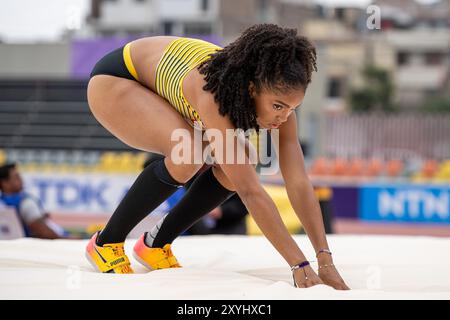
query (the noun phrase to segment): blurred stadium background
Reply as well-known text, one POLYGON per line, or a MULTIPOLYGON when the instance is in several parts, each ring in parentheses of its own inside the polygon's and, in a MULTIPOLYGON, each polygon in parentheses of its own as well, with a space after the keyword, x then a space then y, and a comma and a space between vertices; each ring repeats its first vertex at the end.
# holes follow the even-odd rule
MULTIPOLYGON (((86 100, 87 78, 96 61, 106 53, 135 38, 156 35, 175 35, 201 38, 223 46, 232 41, 251 24, 267 22, 295 28, 314 42, 318 50, 318 68, 298 116, 300 140, 305 154, 307 167, 319 198, 329 233, 396 234, 450 236, 450 0, 420 2, 403 0, 383 1, 259 0, 97 0, 33 1, 17 0, 0 4, 0 164, 16 162, 25 181, 26 190, 38 197, 55 222, 74 235, 83 238, 102 227, 146 161, 148 154, 131 149, 109 134, 91 115, 86 100), (380 29, 369 30, 367 23, 371 15, 367 10, 371 3, 381 11, 380 29)), ((291 233, 302 232, 288 201, 280 175, 260 177, 274 199, 291 233)), ((247 234, 259 234, 250 216, 247 220, 247 234)), ((11 231, 5 219, 0 219, 2 233, 6 238, 11 231)), ((158 209, 163 213, 171 203, 165 203, 158 209)))

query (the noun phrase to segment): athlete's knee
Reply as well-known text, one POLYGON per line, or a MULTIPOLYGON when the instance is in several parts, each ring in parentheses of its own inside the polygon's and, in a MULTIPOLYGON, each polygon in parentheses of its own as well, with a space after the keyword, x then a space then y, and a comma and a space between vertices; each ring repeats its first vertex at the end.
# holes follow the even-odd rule
POLYGON ((168 171, 173 178, 179 182, 184 184, 185 183, 189 181, 199 170, 202 167, 203 163, 199 164, 188 164, 180 163, 182 164, 177 164, 173 162, 168 158, 166 160, 166 167, 168 171))
POLYGON ((236 189, 234 185, 222 169, 220 165, 214 165, 212 169, 214 175, 221 185, 231 191, 235 191, 236 189))
POLYGON ((167 184, 172 185, 178 187, 182 187, 185 183, 186 182, 179 179, 179 178, 173 175, 173 173, 169 172, 169 171, 165 163, 165 158, 161 158, 154 161, 148 165, 148 166, 152 168, 154 173, 159 180, 167 184))

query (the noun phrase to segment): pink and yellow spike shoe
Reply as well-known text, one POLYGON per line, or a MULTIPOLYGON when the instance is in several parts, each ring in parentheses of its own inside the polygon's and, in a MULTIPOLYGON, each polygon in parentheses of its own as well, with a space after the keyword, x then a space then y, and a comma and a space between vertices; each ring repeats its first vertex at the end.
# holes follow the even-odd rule
POLYGON ((96 270, 102 273, 106 273, 129 274, 134 272, 130 265, 130 261, 124 252, 124 243, 105 244, 102 246, 98 246, 96 242, 99 232, 95 233, 87 244, 86 250, 86 256, 88 260, 96 270))
POLYGON ((171 245, 167 244, 162 248, 151 248, 146 245, 144 240, 147 233, 146 233, 139 238, 134 247, 133 255, 136 260, 152 271, 155 270, 169 268, 177 268, 181 267, 176 258, 173 254, 171 249, 171 245))

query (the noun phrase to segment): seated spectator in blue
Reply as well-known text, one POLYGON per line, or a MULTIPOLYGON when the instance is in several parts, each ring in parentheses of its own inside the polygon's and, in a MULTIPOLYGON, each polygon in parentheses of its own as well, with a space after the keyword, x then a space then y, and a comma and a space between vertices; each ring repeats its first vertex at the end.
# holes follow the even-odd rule
POLYGON ((14 208, 23 227, 25 236, 30 237, 48 239, 54 239, 63 238, 66 236, 66 232, 61 227, 57 225, 49 218, 49 214, 45 212, 39 200, 24 191, 23 182, 22 178, 15 164, 6 164, 0 167, 0 202, 7 206, 14 208))

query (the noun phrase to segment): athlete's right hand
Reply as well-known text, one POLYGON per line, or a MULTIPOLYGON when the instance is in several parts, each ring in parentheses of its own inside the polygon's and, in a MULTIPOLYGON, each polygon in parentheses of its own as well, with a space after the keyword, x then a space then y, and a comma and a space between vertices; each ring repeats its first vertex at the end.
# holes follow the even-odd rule
POLYGON ((314 286, 320 284, 324 284, 323 282, 316 273, 311 267, 312 266, 307 266, 303 268, 295 269, 293 272, 294 278, 298 288, 306 288, 314 286), (306 281, 305 275, 305 273, 308 279, 306 281))

